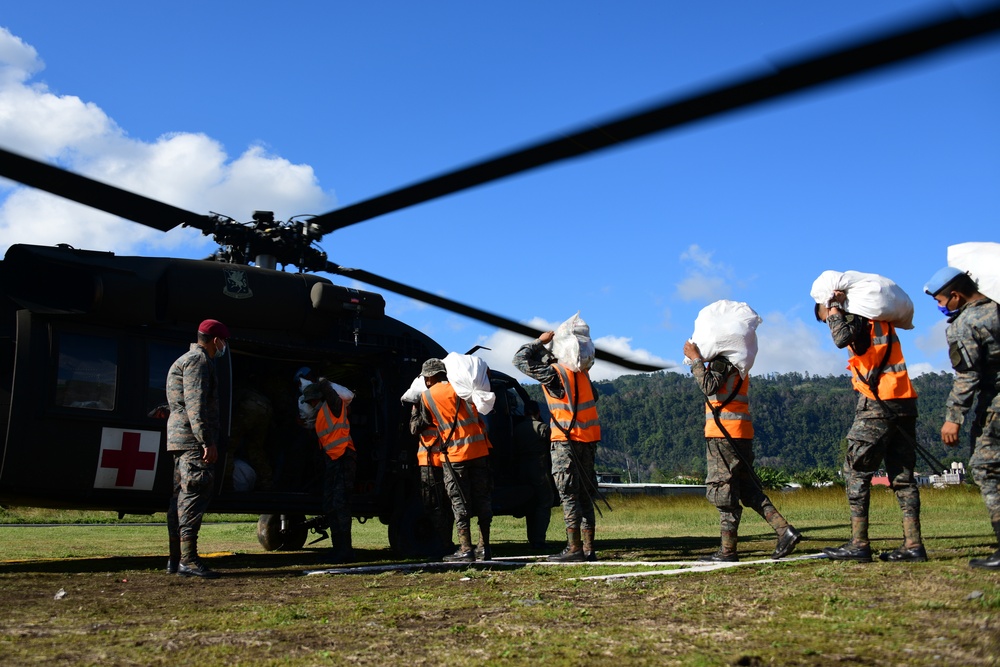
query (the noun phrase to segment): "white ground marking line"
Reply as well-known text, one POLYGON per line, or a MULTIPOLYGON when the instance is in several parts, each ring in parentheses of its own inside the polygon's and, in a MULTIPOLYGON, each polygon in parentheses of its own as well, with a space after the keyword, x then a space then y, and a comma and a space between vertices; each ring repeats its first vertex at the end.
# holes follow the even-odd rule
MULTIPOLYGON (((673 569, 636 572, 570 578, 566 580, 606 580, 650 576, 666 576, 694 572, 705 572, 749 565, 771 564, 809 560, 824 559, 828 558, 824 553, 804 555, 779 559, 767 559, 748 561, 712 563, 703 563, 696 561, 689 561, 673 569)), ((669 563, 659 563, 664 565, 669 563)))

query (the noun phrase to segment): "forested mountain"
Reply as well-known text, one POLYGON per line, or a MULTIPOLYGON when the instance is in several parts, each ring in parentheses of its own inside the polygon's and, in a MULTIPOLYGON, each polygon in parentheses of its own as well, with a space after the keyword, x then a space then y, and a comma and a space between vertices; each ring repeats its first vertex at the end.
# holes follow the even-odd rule
MULTIPOLYGON (((632 481, 667 481, 678 475, 705 476, 704 427, 704 398, 690 374, 661 372, 647 375, 625 375, 611 381, 594 383, 600 396, 598 404, 602 427, 602 442, 598 454, 598 470, 631 471, 632 481)), ((750 377, 750 402, 754 422, 756 463, 794 473, 818 468, 841 468, 846 446, 845 437, 852 422, 857 398, 848 376, 812 376, 808 374, 790 373, 750 377)), ((912 378, 919 396, 918 442, 946 465, 954 460, 969 460, 968 436, 964 433, 961 447, 947 448, 940 441, 943 406, 952 384, 951 374, 937 373, 912 378)), ((544 400, 539 385, 524 386, 544 407, 544 400)), ((918 456, 917 469, 922 472, 933 472, 932 467, 918 456)))

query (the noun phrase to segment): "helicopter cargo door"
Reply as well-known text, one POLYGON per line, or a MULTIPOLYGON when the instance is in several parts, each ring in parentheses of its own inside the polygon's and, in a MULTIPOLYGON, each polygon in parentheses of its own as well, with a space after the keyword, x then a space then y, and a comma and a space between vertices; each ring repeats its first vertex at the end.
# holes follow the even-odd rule
POLYGON ((18 315, 10 416, 0 472, 0 502, 8 504, 79 509, 97 509, 144 513, 162 510, 170 493, 172 467, 163 445, 165 420, 150 414, 146 404, 151 397, 149 372, 173 354, 187 348, 180 340, 156 356, 147 341, 127 330, 78 323, 21 310, 18 315))

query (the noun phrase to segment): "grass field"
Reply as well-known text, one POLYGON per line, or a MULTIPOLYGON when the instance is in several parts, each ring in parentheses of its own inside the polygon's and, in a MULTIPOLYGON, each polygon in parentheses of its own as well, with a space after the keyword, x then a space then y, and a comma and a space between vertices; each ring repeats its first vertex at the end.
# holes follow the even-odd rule
MULTIPOLYGON (((2 664, 211 665, 439 664, 458 665, 727 665, 1000 665, 1000 575, 968 568, 968 558, 990 553, 995 547, 978 491, 966 487, 922 492, 924 534, 931 561, 923 564, 835 563, 823 559, 746 565, 726 570, 593 581, 579 577, 651 570, 655 568, 609 564, 302 576, 320 566, 316 547, 293 553, 263 553, 257 544, 254 521, 216 517, 202 529, 202 551, 224 576, 211 582, 164 575, 165 527, 109 524, 109 515, 9 509, 0 514, 0 522, 84 521, 70 526, 0 527, 0 660, 2 664)), ((598 546, 603 561, 692 560, 717 548, 717 513, 703 498, 612 498, 614 510, 598 520, 598 546)), ((795 555, 842 543, 848 537, 848 513, 842 489, 821 489, 772 494, 775 504, 806 536, 795 555)), ((873 548, 889 550, 900 544, 899 510, 890 492, 876 488, 872 508, 873 548)), ((745 512, 739 547, 744 561, 768 557, 775 538, 759 516, 745 512)), ((392 563, 384 526, 371 522, 354 526, 355 545, 364 562, 392 563)), ((522 520, 497 518, 494 529, 497 556, 526 554, 522 520)), ((561 548, 561 519, 556 508, 549 534, 552 552, 561 548)))

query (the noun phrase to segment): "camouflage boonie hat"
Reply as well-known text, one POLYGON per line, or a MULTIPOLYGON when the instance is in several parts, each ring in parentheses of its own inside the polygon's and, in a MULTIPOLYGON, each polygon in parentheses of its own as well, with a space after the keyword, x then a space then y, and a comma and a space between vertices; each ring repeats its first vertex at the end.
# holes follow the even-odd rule
POLYGON ((442 360, 435 358, 431 358, 424 362, 421 369, 421 375, 426 378, 432 377, 441 373, 446 373, 446 368, 442 360))

